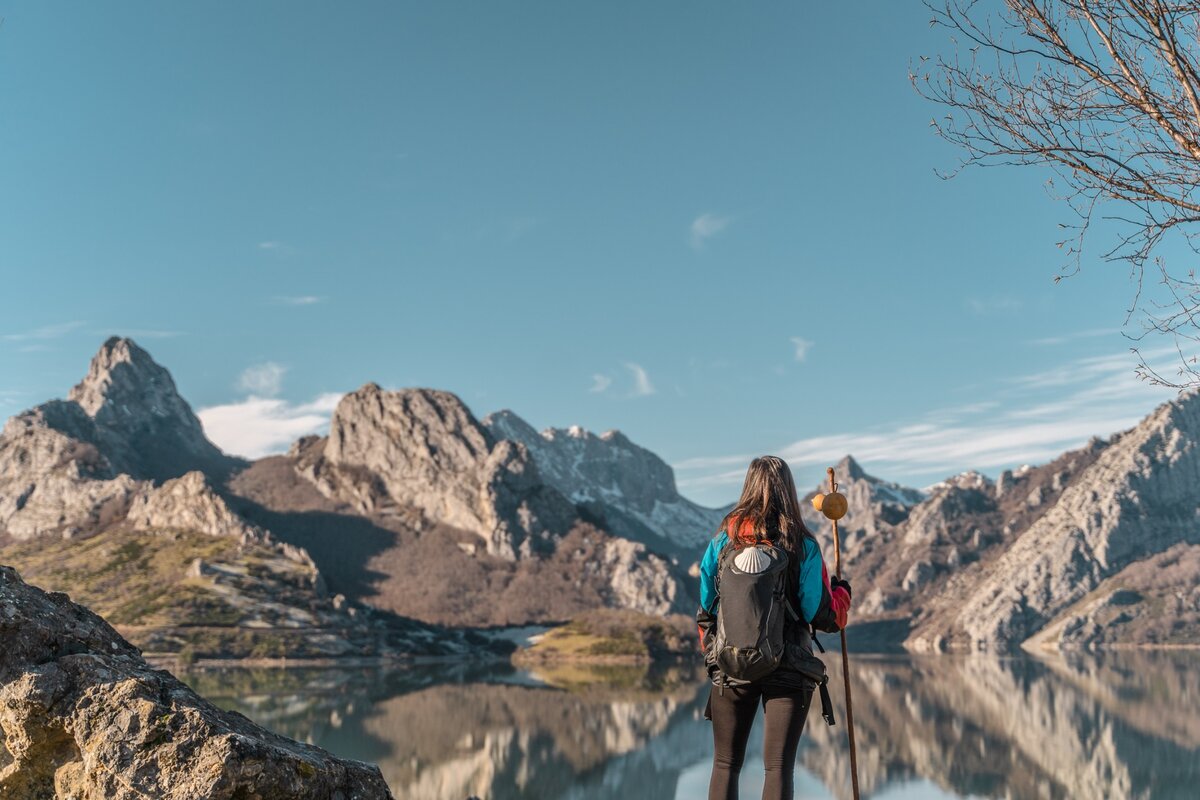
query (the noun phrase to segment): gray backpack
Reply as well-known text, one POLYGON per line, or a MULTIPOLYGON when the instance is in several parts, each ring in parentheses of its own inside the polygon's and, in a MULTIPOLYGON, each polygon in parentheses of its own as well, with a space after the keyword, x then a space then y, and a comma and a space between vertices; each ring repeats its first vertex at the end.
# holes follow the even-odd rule
POLYGON ((719 556, 716 585, 719 601, 712 659, 729 684, 742 684, 756 681, 770 674, 780 665, 785 653, 784 626, 786 615, 797 621, 796 612, 787 598, 789 556, 785 551, 768 543, 739 548, 727 546, 719 556))

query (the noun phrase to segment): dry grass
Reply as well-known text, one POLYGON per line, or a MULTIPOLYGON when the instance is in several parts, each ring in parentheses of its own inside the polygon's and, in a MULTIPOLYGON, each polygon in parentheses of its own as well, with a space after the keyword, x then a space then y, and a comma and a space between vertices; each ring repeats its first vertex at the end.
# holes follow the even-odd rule
POLYGON ((548 631, 537 643, 518 655, 518 660, 526 662, 562 662, 627 663, 648 662, 656 659, 675 658, 695 653, 696 645, 691 620, 683 615, 657 617, 626 610, 598 609, 582 613, 566 624, 548 631))

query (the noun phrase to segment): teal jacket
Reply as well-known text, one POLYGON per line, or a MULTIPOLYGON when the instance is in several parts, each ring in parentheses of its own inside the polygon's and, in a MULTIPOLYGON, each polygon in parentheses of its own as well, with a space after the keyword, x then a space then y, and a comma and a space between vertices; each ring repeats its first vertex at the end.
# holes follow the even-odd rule
MULTIPOLYGON (((828 572, 818 542, 807 536, 803 538, 804 557, 800 565, 798 590, 799 612, 803 620, 820 630, 836 631, 846 626, 850 604, 850 595, 841 586, 831 590, 828 572)), ((716 576, 719 554, 729 541, 728 532, 722 531, 717 537, 711 540, 700 563, 700 611, 705 616, 715 615, 719 599, 716 588, 716 576)))

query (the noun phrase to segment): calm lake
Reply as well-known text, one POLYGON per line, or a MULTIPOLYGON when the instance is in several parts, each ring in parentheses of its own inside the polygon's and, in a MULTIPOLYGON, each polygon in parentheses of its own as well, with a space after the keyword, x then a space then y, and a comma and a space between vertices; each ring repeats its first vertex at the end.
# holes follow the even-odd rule
MULTIPOLYGON (((337 754, 378 763, 397 798, 428 800, 599 799, 652 800, 705 797, 711 751, 711 731, 702 714, 709 688, 692 669, 566 668, 535 674, 506 667, 456 668, 442 665, 405 670, 208 670, 185 676, 203 695, 288 736, 315 743, 337 754)), ((852 656, 853 695, 863 797, 880 798, 1197 798, 1200 792, 1200 652, 1076 654, 1052 659, 938 656, 852 656)), ((816 708, 810 714, 797 769, 797 798, 849 798, 850 792, 840 661, 826 655, 840 725, 827 729, 816 708)), ((757 798, 761 786, 760 767, 751 760, 742 779, 742 797, 757 798)), ((760 721, 750 758, 759 757, 760 721)))

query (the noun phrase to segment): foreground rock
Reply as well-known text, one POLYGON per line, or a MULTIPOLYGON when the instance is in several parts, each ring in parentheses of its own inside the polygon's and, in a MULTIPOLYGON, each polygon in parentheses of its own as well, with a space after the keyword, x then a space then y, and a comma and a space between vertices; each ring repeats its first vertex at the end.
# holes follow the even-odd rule
POLYGON ((308 798, 350 800, 392 797, 376 766, 336 758, 323 750, 272 734, 236 713, 220 711, 165 671, 151 669, 136 650, 99 617, 60 594, 48 594, 24 583, 12 568, 0 567, 0 716, 4 742, 0 752, 0 797, 23 799, 124 800, 206 798, 211 800, 308 798))

